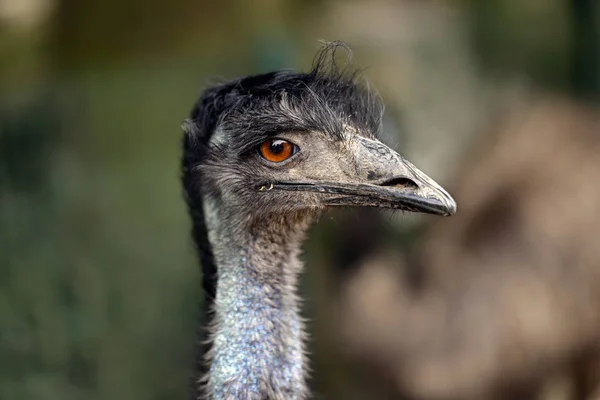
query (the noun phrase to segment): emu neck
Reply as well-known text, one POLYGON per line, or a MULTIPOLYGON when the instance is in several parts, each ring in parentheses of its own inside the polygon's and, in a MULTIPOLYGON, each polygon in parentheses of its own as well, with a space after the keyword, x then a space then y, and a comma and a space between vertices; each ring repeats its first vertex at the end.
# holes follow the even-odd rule
POLYGON ((218 270, 217 292, 214 305, 215 317, 212 323, 213 337, 212 357, 207 384, 210 399, 305 399, 305 360, 303 352, 303 328, 298 312, 296 293, 297 278, 302 266, 298 258, 302 240, 308 223, 265 219, 244 229, 227 224, 228 218, 219 214, 218 208, 207 211, 207 224, 210 232, 209 236, 218 270))

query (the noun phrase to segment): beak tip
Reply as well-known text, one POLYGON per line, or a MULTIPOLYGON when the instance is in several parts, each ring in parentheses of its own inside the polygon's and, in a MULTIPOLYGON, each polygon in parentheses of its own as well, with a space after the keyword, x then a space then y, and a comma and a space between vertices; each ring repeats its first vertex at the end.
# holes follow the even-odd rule
POLYGON ((447 201, 444 201, 446 209, 446 212, 444 216, 452 216, 456 214, 457 210, 457 205, 454 199, 448 195, 448 196, 445 200, 447 201))
POLYGON ((452 205, 448 207, 448 210, 445 216, 452 216, 456 214, 457 208, 455 203, 452 204, 452 205))
POLYGON ((440 193, 439 199, 443 205, 445 213, 444 216, 451 216, 456 214, 457 208, 457 204, 453 197, 445 190, 440 188, 440 193))

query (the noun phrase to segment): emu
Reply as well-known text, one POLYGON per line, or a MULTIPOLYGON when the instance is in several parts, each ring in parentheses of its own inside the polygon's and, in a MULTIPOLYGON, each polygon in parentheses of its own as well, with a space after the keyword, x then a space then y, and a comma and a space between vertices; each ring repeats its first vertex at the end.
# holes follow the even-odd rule
POLYGON ((377 140, 383 109, 381 101, 361 84, 358 73, 335 63, 336 50, 348 47, 336 41, 320 51, 310 72, 278 71, 239 79, 206 89, 183 124, 183 186, 193 226, 193 235, 202 264, 205 312, 210 321, 199 351, 199 369, 193 392, 193 398, 214 399, 305 399, 308 395, 306 380, 308 367, 303 342, 305 336, 297 296, 297 278, 302 269, 299 253, 307 228, 326 209, 339 206, 375 207, 445 215, 455 214, 456 203, 446 191, 396 152, 377 140))

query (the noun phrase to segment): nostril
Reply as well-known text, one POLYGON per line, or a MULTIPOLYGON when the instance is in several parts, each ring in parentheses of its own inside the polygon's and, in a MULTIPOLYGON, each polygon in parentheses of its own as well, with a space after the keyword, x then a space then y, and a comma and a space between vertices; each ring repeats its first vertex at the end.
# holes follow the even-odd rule
POLYGON ((396 177, 398 178, 393 178, 384 182, 379 185, 382 186, 391 186, 409 189, 417 189, 418 185, 412 180, 408 178, 402 177, 396 177))

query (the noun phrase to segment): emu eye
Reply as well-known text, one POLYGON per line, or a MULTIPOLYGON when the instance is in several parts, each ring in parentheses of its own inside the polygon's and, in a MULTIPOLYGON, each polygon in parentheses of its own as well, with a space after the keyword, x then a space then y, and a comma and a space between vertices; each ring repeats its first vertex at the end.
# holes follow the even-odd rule
POLYGON ((276 163, 282 162, 288 159, 293 155, 297 153, 299 149, 296 145, 285 140, 279 139, 269 139, 262 143, 258 149, 259 153, 262 157, 268 161, 276 163))

